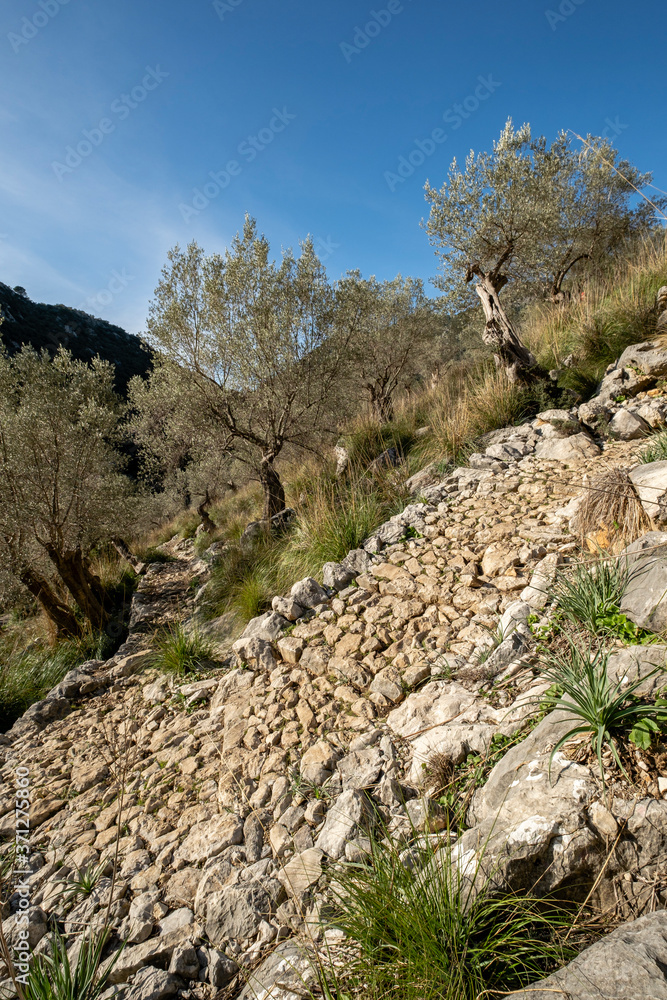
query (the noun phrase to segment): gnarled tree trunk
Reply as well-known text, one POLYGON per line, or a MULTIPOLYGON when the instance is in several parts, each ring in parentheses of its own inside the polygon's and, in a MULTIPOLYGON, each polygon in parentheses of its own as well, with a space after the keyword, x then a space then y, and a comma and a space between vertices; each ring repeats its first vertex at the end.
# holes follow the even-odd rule
POLYGON ((205 532, 211 534, 216 531, 216 526, 209 516, 208 510, 212 501, 211 500, 208 489, 207 489, 203 500, 196 509, 201 519, 201 523, 205 532))
POLYGON ((514 329, 500 302, 498 293, 505 283, 505 279, 495 278, 488 274, 479 275, 475 290, 481 301, 484 310, 486 322, 482 336, 485 343, 494 348, 496 366, 503 369, 511 382, 525 382, 531 377, 546 377, 546 372, 541 369, 532 353, 525 346, 514 329))
POLYGON ((100 580, 90 571, 88 563, 79 547, 74 550, 62 552, 50 545, 46 552, 56 568, 61 579, 83 613, 94 628, 101 631, 107 623, 109 617, 105 604, 105 592, 100 580))
POLYGON ((373 415, 377 421, 381 424, 389 422, 393 419, 394 411, 393 403, 390 395, 380 388, 371 387, 371 403, 373 415))
POLYGON ((79 637, 82 633, 82 629, 74 614, 68 606, 61 601, 53 591, 47 580, 38 573, 29 568, 23 568, 19 574, 20 580, 39 603, 54 629, 57 639, 79 637))
POLYGON ((482 335, 483 341, 494 349, 496 366, 503 369, 511 382, 526 382, 536 377, 546 377, 547 373, 538 364, 533 354, 525 347, 506 314, 499 298, 499 292, 507 282, 506 278, 493 272, 482 272, 480 268, 472 267, 469 273, 478 277, 475 290, 481 301, 486 320, 485 329, 482 335))
POLYGON ((285 509, 285 494, 283 486, 273 464, 274 458, 270 456, 262 459, 260 470, 260 480, 264 493, 264 502, 263 519, 268 520, 285 509))

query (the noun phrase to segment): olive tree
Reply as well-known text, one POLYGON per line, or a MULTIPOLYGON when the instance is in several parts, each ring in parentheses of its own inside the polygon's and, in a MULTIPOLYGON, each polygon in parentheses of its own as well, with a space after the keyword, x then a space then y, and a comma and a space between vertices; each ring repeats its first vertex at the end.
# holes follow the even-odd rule
POLYGON ((94 544, 115 536, 131 516, 129 480, 121 473, 121 460, 115 447, 121 403, 113 391, 113 366, 96 358, 89 364, 75 360, 62 348, 51 361, 47 353, 25 347, 12 357, 0 352, 0 545, 6 567, 40 604, 59 636, 80 634, 81 626, 65 596, 67 591, 87 620, 98 630, 105 626, 109 613, 105 591, 98 577, 90 570, 89 553, 94 544))
POLYGON ((350 271, 336 286, 336 327, 347 344, 348 377, 365 394, 374 415, 381 423, 393 418, 395 394, 399 388, 409 386, 417 376, 424 373, 426 357, 430 355, 439 325, 436 314, 424 293, 423 284, 419 279, 397 277, 390 281, 380 282, 373 276, 363 280, 359 271, 350 271))
POLYGON ((158 357, 154 364, 149 381, 137 376, 129 382, 128 393, 131 415, 128 426, 139 449, 142 476, 154 492, 154 499, 160 501, 156 506, 165 518, 195 503, 207 530, 214 530, 208 514, 211 503, 234 484, 230 480, 234 465, 228 452, 226 432, 210 420, 210 415, 200 406, 197 390, 188 371, 173 364, 165 363, 158 357))
POLYGON ((285 508, 285 493, 275 462, 286 445, 312 449, 313 435, 323 425, 327 402, 337 379, 344 344, 331 336, 333 295, 310 238, 303 242, 298 258, 287 249, 279 262, 271 261, 268 240, 257 232, 256 222, 247 216, 242 233, 236 236, 224 254, 206 255, 196 243, 171 250, 149 310, 148 335, 160 354, 159 365, 177 381, 186 378, 188 406, 183 418, 209 424, 219 452, 245 465, 260 480, 264 494, 264 516, 268 519, 285 508))
POLYGON ((509 284, 515 295, 547 294, 556 299, 563 298, 565 281, 591 272, 622 247, 630 236, 649 231, 656 222, 656 208, 647 201, 633 207, 632 196, 650 182, 651 174, 642 174, 621 158, 608 140, 588 136, 583 150, 576 150, 564 132, 549 146, 543 136, 534 139, 527 123, 515 130, 509 119, 490 153, 470 153, 462 171, 454 159, 447 178, 440 191, 426 184, 426 197, 432 207, 425 227, 445 272, 435 281, 459 308, 470 305, 476 293, 482 304, 486 321, 483 338, 496 352, 496 361, 514 381, 542 373, 529 349, 523 344, 500 299, 500 292, 509 284))

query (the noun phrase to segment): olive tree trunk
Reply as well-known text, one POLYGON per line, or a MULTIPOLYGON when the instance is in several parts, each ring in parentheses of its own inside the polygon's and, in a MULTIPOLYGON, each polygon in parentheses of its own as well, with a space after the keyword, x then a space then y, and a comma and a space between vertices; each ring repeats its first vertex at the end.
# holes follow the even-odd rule
POLYGON ((264 493, 264 500, 263 519, 268 520, 285 509, 285 494, 283 486, 273 464, 274 458, 262 458, 259 474, 260 480, 264 493))
POLYGON ((27 567, 21 570, 19 574, 20 580, 40 605, 55 633, 57 639, 63 639, 79 637, 82 633, 81 626, 71 609, 58 598, 45 578, 35 571, 27 567))
POLYGON ((63 552, 49 545, 47 552, 65 586, 86 618, 96 630, 103 630, 108 621, 104 589, 99 579, 90 570, 89 565, 80 548, 63 552))
POLYGON ((507 280, 502 276, 495 277, 490 273, 478 273, 475 290, 481 301, 486 321, 485 328, 482 337, 485 343, 494 349, 496 367, 503 369, 511 382, 525 382, 536 377, 545 377, 547 373, 538 365, 534 356, 522 342, 505 312, 499 298, 499 292, 507 280))

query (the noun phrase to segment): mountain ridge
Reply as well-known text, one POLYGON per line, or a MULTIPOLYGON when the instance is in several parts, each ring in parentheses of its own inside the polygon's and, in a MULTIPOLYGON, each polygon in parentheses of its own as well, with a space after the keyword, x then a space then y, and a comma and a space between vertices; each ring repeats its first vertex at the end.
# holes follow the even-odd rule
POLYGON ((27 343, 39 350, 46 349, 52 355, 61 347, 70 351, 76 359, 87 361, 98 355, 104 360, 111 362, 115 368, 116 389, 124 394, 130 379, 135 375, 144 376, 150 368, 153 352, 138 336, 128 333, 120 327, 70 306, 34 302, 22 291, 0 282, 0 315, 3 321, 0 327, 0 341, 11 354, 27 343))

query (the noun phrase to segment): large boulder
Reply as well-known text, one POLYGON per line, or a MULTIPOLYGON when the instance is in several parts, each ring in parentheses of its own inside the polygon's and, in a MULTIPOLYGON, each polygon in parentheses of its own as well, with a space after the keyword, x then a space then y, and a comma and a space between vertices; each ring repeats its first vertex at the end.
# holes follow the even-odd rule
POLYGON ((596 457, 601 453, 601 449, 588 434, 582 432, 566 437, 546 438, 538 442, 535 451, 535 456, 540 459, 565 462, 590 459, 596 457))
POLYGON ((629 477, 638 495, 647 516, 657 523, 667 520, 667 461, 656 461, 639 465, 629 473, 629 477))
POLYGON ((667 532, 649 532, 625 548, 629 575, 629 579, 621 601, 620 610, 639 627, 660 633, 667 627, 667 532))
POLYGON ((247 625, 242 633, 241 638, 255 638, 270 642, 275 640, 281 635, 285 628, 289 627, 290 622, 280 614, 273 611, 262 614, 252 619, 247 625))
POLYGON ((646 437, 651 431, 650 425, 637 413, 632 412, 625 408, 621 408, 611 420, 608 426, 609 431, 614 437, 624 441, 634 440, 646 437))
POLYGON ((667 1000, 667 911, 663 910, 648 914, 632 922, 624 924, 585 950, 564 968, 527 988, 507 996, 505 1000, 553 1000, 557 997, 569 1000, 667 1000))
POLYGON ((293 585, 291 589, 291 596, 295 602, 304 608, 314 608, 321 604, 329 603, 329 595, 315 579, 311 577, 306 577, 293 585))
POLYGON ((627 347, 616 364, 609 368, 603 379, 597 397, 604 402, 620 396, 634 396, 639 392, 652 387, 659 378, 667 373, 667 353, 660 341, 648 341, 627 347))
POLYGON ((559 752, 550 760, 549 748, 575 725, 566 712, 551 712, 523 742, 510 749, 492 771, 487 783, 475 793, 468 816, 471 828, 464 832, 453 848, 453 856, 463 875, 471 876, 479 866, 483 871, 514 888, 541 894, 552 892, 576 875, 583 884, 603 863, 598 854, 604 854, 604 844, 588 823, 588 808, 600 798, 598 783, 589 768, 571 761, 559 752))

